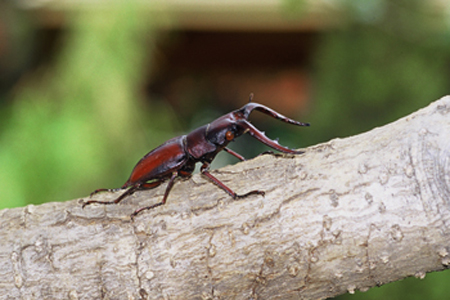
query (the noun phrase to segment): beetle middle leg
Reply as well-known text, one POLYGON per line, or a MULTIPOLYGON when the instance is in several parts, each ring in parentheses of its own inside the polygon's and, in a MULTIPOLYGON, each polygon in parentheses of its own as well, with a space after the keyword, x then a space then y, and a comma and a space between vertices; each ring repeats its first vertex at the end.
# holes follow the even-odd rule
POLYGON ((169 181, 164 194, 163 199, 161 202, 154 204, 150 206, 140 208, 135 211, 131 216, 132 218, 134 217, 142 211, 147 210, 153 209, 154 208, 165 204, 170 191, 172 188, 174 184, 174 182, 177 176, 177 172, 173 172, 171 177, 169 181))
POLYGON ((256 194, 264 196, 265 192, 264 191, 256 190, 251 191, 244 194, 240 195, 236 193, 215 177, 213 175, 209 173, 209 169, 210 165, 208 162, 203 162, 203 164, 201 168, 201 173, 208 177, 213 182, 224 190, 234 199, 242 198, 246 197, 250 195, 256 194))

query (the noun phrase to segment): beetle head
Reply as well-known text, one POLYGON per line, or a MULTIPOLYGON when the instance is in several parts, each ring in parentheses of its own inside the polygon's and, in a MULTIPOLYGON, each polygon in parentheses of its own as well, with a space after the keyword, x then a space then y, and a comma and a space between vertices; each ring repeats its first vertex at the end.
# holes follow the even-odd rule
POLYGON ((301 126, 309 126, 309 123, 303 123, 290 119, 267 107, 261 104, 250 102, 241 108, 217 119, 209 124, 206 135, 208 140, 219 146, 225 147, 231 141, 245 133, 248 133, 266 145, 281 152, 288 153, 298 154, 303 152, 290 149, 279 145, 277 141, 272 140, 267 137, 247 120, 250 114, 253 110, 256 110, 266 114, 272 117, 290 124, 301 126))

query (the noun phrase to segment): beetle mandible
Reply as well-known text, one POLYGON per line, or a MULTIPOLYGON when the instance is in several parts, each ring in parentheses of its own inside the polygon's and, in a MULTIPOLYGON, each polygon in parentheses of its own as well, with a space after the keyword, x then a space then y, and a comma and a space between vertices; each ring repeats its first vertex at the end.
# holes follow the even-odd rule
POLYGON ((210 164, 217 154, 223 150, 243 161, 244 157, 232 150, 225 147, 232 141, 243 134, 247 133, 266 145, 281 152, 293 154, 300 154, 304 152, 287 148, 268 138, 248 121, 249 115, 254 109, 284 122, 300 126, 309 126, 309 123, 300 122, 290 119, 271 109, 261 104, 251 102, 251 95, 250 102, 241 108, 223 116, 206 125, 200 127, 188 134, 170 139, 144 156, 134 168, 129 178, 121 188, 113 189, 97 189, 91 195, 104 191, 114 192, 123 189, 128 189, 114 200, 109 202, 90 200, 83 204, 83 208, 87 205, 94 203, 105 204, 117 204, 126 197, 139 190, 152 189, 169 179, 162 201, 152 205, 138 209, 132 214, 132 218, 142 211, 152 209, 165 203, 177 177, 188 177, 194 172, 196 162, 202 162, 200 172, 234 198, 242 198, 254 194, 265 195, 263 191, 255 190, 239 195, 215 177, 209 172, 210 164))

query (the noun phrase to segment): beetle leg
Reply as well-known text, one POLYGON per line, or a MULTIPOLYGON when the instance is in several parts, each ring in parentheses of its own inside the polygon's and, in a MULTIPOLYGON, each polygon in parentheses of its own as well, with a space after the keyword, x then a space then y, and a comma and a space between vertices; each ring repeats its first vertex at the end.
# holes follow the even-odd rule
MULTIPOLYGON (((133 185, 117 198, 115 200, 111 201, 106 201, 90 200, 85 202, 82 206, 82 208, 93 203, 103 204, 104 205, 117 204, 121 201, 126 197, 130 195, 131 195, 138 190, 146 189, 150 189, 160 185, 163 181, 162 180, 158 180, 153 182, 141 184, 141 183, 133 185)), ((114 192, 122 189, 99 189, 95 191, 91 194, 91 195, 95 194, 99 192, 106 191, 114 192)))
POLYGON ((245 161, 246 160, 243 156, 232 150, 228 148, 224 148, 223 150, 232 155, 236 157, 242 161, 245 161))
POLYGON ((203 164, 201 168, 201 173, 208 177, 209 179, 228 193, 233 199, 242 198, 246 197, 253 194, 263 195, 264 197, 265 193, 264 191, 256 190, 251 191, 241 195, 237 194, 211 174, 210 175, 209 170, 210 164, 207 162, 203 162, 203 164))
POLYGON ((114 189, 98 189, 91 193, 90 196, 91 197, 95 194, 99 193, 100 192, 115 192, 120 190, 123 188, 116 188, 114 189))
POLYGON ((163 199, 161 202, 154 204, 153 205, 137 209, 131 216, 132 218, 136 216, 139 213, 144 210, 149 210, 154 208, 165 204, 170 191, 172 188, 174 184, 175 178, 176 178, 178 173, 177 172, 173 172, 169 182, 167 186, 164 194, 163 199))
MULTIPOLYGON (((232 150, 228 148, 225 148, 222 150, 226 151, 226 152, 231 154, 236 157, 242 161, 244 161, 246 160, 243 156, 232 150)), ((274 154, 274 152, 269 150, 270 151, 265 151, 259 154, 258 156, 259 156, 267 154, 274 154)))
MULTIPOLYGON (((119 197, 112 201, 106 201, 90 200, 83 203, 82 208, 83 208, 88 205, 95 203, 106 205, 115 204, 119 203, 122 200, 127 196, 133 194, 138 188, 138 186, 132 186, 121 195, 119 197)), ((111 192, 119 190, 120 189, 100 189, 102 190, 97 190, 93 193, 91 195, 95 194, 98 191, 111 191, 111 192)))

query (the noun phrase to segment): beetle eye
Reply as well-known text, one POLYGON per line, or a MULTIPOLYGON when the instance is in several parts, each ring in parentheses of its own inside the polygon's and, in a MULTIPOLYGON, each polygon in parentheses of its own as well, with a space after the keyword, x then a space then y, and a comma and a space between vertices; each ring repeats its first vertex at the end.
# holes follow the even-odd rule
POLYGON ((234 139, 234 137, 235 137, 233 132, 231 131, 227 131, 225 135, 226 139, 226 140, 230 141, 234 139))

